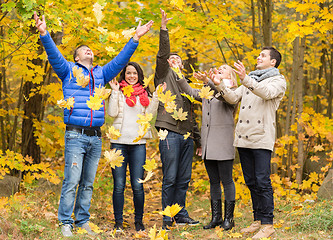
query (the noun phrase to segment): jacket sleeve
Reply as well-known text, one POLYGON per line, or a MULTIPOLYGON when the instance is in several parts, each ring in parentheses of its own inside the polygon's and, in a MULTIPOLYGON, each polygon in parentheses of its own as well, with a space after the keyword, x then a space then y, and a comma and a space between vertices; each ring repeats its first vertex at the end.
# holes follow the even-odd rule
POLYGON ((159 52, 158 50, 158 52, 156 60, 156 69, 154 81, 155 87, 162 83, 161 81, 165 76, 167 72, 170 67, 168 62, 167 60, 169 56, 170 52, 170 47, 169 34, 167 30, 164 30, 160 29, 159 52))
POLYGON ((131 38, 128 43, 127 43, 119 54, 112 60, 103 67, 104 84, 105 83, 106 84, 119 74, 118 73, 126 66, 126 65, 135 51, 139 43, 133 41, 133 38, 131 38))
POLYGON ((185 78, 181 78, 183 79, 177 79, 177 82, 181 89, 181 90, 187 94, 188 94, 196 99, 196 100, 201 101, 202 101, 202 99, 199 95, 199 90, 197 89, 195 89, 190 86, 185 78))
POLYGON ((158 96, 156 92, 156 90, 153 94, 153 96, 150 102, 150 103, 146 109, 145 113, 152 113, 154 117, 157 113, 157 111, 159 103, 158 96))
POLYGON ((119 110, 119 91, 115 91, 113 89, 109 98, 107 110, 108 115, 115 118, 116 117, 118 116, 119 110))
POLYGON ((286 90, 286 82, 283 76, 279 75, 278 77, 274 77, 274 79, 268 83, 264 81, 258 82, 247 75, 246 75, 243 81, 242 80, 242 84, 250 90, 256 95, 260 97, 265 100, 270 100, 275 98, 284 94, 286 90))
POLYGON ((242 94, 244 86, 241 86, 234 90, 233 90, 229 88, 221 81, 221 82, 216 88, 221 95, 227 103, 231 104, 235 104, 239 102, 241 100, 242 96, 242 94))
POLYGON ((58 49, 56 45, 50 35, 48 31, 45 36, 40 35, 40 38, 46 52, 48 56, 48 59, 53 69, 56 73, 59 78, 63 81, 66 77, 69 72, 70 74, 70 66, 69 62, 65 59, 58 49))

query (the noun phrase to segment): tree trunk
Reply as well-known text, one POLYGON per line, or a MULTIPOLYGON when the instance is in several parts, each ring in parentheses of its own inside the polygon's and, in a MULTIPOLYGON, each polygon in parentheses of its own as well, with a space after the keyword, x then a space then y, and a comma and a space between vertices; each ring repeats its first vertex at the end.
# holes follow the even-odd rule
POLYGON ((272 46, 272 19, 273 5, 272 0, 260 0, 260 2, 262 13, 262 29, 263 34, 264 46, 272 46))
MULTIPOLYGON (((303 89, 304 71, 303 66, 304 60, 305 38, 302 38, 300 41, 299 51, 297 62, 298 62, 297 73, 296 85, 297 99, 297 113, 298 119, 300 119, 303 111, 303 89)), ((296 170, 296 180, 298 184, 302 183, 303 172, 304 160, 304 145, 303 141, 304 139, 303 132, 303 128, 299 121, 298 121, 297 125, 298 141, 298 152, 297 161, 298 167, 296 170)), ((299 41, 298 37, 296 41, 299 41)))
POLYGON ((255 1, 251 0, 251 8, 252 24, 252 48, 255 49, 257 48, 256 31, 255 30, 255 9, 254 2, 255 1))
POLYGON ((332 119, 332 113, 333 95, 333 49, 333 44, 331 44, 331 49, 330 47, 331 54, 330 58, 327 59, 330 59, 329 65, 330 65, 327 78, 328 90, 329 91, 328 100, 327 117, 331 119, 332 119))

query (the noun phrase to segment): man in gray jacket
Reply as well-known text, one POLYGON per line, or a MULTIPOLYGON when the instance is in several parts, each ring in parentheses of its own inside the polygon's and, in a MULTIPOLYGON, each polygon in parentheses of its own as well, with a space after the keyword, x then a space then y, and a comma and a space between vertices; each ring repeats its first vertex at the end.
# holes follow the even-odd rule
MULTIPOLYGON (((181 90, 176 81, 178 77, 177 73, 172 70, 170 64, 174 64, 181 69, 182 67, 182 59, 176 54, 170 54, 170 45, 168 31, 165 24, 172 18, 167 18, 166 14, 161 8, 162 17, 160 35, 159 49, 156 62, 156 70, 154 80, 155 87, 164 82, 168 85, 166 90, 170 90, 172 94, 176 96, 175 102, 177 106, 177 110, 182 108, 184 112, 188 112, 187 119, 182 121, 174 119, 171 113, 166 112, 162 103, 159 106, 155 125, 157 129, 167 130, 168 134, 165 140, 160 140, 159 147, 161 156, 163 176, 162 191, 162 206, 163 210, 168 206, 178 203, 182 208, 175 218, 176 223, 182 225, 184 224, 193 225, 200 223, 192 219, 185 208, 186 198, 186 194, 191 177, 193 153, 193 139, 190 137, 186 139, 184 137, 185 134, 192 131, 195 122, 191 112, 193 108, 190 101, 185 97, 181 95, 181 90)), ((163 224, 162 228, 168 230, 168 227, 172 226, 172 219, 167 216, 163 216, 163 224)))
POLYGON ((237 90, 233 91, 226 87, 218 74, 211 74, 211 78, 221 93, 224 99, 230 103, 234 104, 242 100, 240 108, 239 117, 235 130, 235 135, 234 146, 238 148, 242 168, 245 181, 251 193, 254 221, 250 226, 241 230, 244 233, 251 233, 259 230, 257 234, 251 239, 269 238, 275 231, 273 227, 273 212, 274 208, 273 191, 270 178, 271 168, 271 154, 273 150, 275 141, 275 126, 276 112, 280 102, 284 95, 286 88, 286 81, 277 68, 281 61, 281 55, 274 47, 265 47, 259 55, 257 59, 257 70, 251 72, 247 76, 244 65, 239 61, 233 65, 238 70, 234 70, 240 78, 242 85, 237 90))

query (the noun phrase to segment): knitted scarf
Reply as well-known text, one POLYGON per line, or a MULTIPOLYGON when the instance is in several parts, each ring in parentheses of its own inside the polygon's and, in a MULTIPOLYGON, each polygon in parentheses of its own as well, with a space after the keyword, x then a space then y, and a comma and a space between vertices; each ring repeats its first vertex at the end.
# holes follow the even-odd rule
MULTIPOLYGON (((147 91, 144 89, 142 85, 139 82, 133 85, 132 86, 134 91, 132 92, 130 97, 127 97, 125 94, 126 100, 126 104, 127 102, 128 106, 133 107, 136 105, 136 96, 139 96, 139 99, 142 106, 147 107, 149 104, 149 100, 147 91)), ((123 88, 129 85, 125 80, 123 80, 119 83, 120 86, 120 88, 123 92, 123 88)))
POLYGON ((260 82, 265 79, 271 77, 275 76, 280 74, 278 69, 274 67, 270 68, 261 70, 256 70, 249 73, 249 76, 254 79, 258 82, 260 82))

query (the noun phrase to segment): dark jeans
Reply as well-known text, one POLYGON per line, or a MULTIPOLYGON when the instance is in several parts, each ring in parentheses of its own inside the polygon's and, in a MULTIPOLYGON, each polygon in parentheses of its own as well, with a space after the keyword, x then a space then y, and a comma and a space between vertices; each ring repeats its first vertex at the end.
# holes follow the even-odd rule
POLYGON ((251 195, 253 208, 254 220, 260 220, 262 224, 273 224, 273 214, 274 206, 273 191, 270 178, 271 170, 271 151, 264 149, 260 149, 238 148, 242 169, 245 181, 250 191, 251 195))
POLYGON ((121 167, 115 167, 112 171, 113 176, 114 180, 113 201, 114 213, 115 217, 115 221, 119 222, 123 222, 124 193, 126 182, 126 175, 127 165, 129 165, 131 186, 133 193, 133 198, 135 210, 135 221, 142 221, 144 208, 144 191, 143 184, 138 182, 138 178, 143 179, 144 172, 143 165, 145 164, 146 156, 146 148, 145 144, 134 144, 136 145, 118 144, 112 143, 110 148, 121 150, 124 157, 124 161, 121 167))
POLYGON ((220 185, 221 181, 223 186, 224 192, 224 196, 226 201, 234 201, 235 199, 235 186, 232 175, 233 167, 233 160, 225 160, 221 161, 215 160, 207 160, 205 159, 204 161, 206 169, 207 172, 209 177, 210 183, 210 188, 211 200, 220 200, 221 198, 222 191, 221 190, 221 183, 220 185))
MULTIPOLYGON (((160 152, 161 156, 163 176, 162 191, 162 206, 163 210, 168 206, 178 203, 182 207, 181 211, 177 215, 177 217, 189 217, 187 210, 185 208, 186 198, 186 194, 191 177, 192 166, 193 152, 193 141, 190 137, 185 140, 183 135, 170 131, 169 131, 167 136, 165 140, 160 140, 159 145, 160 152)), ((163 221, 171 221, 171 218, 167 216, 163 216, 163 221)))

